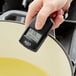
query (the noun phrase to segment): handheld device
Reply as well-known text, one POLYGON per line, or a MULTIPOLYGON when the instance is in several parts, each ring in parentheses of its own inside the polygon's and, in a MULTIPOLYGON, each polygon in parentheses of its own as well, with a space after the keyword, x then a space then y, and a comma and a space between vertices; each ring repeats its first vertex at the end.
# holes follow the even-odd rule
POLYGON ((36 16, 32 21, 29 26, 25 31, 19 41, 20 41, 21 44, 25 46, 23 47, 27 47, 26 48, 30 49, 35 52, 39 49, 41 45, 44 41, 48 34, 48 33, 51 28, 53 24, 52 19, 51 21, 50 17, 48 17, 44 26, 41 30, 36 30, 35 28, 36 16))

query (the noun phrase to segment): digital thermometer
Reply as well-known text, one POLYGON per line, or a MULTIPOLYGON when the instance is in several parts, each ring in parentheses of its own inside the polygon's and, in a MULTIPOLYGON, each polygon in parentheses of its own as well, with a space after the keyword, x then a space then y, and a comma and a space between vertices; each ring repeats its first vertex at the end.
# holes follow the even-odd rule
POLYGON ((44 26, 41 30, 36 30, 35 28, 36 16, 32 21, 29 26, 25 31, 19 41, 20 41, 21 44, 25 46, 23 47, 27 47, 26 48, 30 49, 35 52, 39 49, 41 45, 44 41, 48 34, 48 33, 51 28, 53 24, 52 19, 51 21, 50 17, 48 17, 44 26))

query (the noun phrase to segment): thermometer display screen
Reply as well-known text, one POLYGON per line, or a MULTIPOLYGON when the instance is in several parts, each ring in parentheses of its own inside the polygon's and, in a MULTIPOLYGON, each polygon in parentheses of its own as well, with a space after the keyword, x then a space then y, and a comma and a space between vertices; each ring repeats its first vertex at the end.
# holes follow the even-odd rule
POLYGON ((31 28, 30 28, 26 34, 27 35, 24 35, 26 38, 37 43, 39 42, 42 36, 41 34, 31 28))

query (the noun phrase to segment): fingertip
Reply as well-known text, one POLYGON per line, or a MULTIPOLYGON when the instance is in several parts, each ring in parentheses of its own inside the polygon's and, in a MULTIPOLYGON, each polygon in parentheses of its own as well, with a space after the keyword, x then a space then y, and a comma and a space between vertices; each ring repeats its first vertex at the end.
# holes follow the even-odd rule
POLYGON ((58 15, 55 20, 54 23, 53 28, 52 26, 52 30, 56 29, 64 22, 64 18, 63 15, 58 15))
POLYGON ((29 25, 30 21, 27 19, 25 19, 25 26, 27 27, 29 25))
POLYGON ((35 27, 37 30, 41 30, 43 27, 43 25, 40 21, 36 20, 35 27))
POLYGON ((25 26, 29 26, 29 25, 33 18, 33 15, 28 11, 27 15, 25 19, 25 26))
POLYGON ((35 27, 37 30, 41 30, 43 27, 45 23, 46 19, 46 18, 42 13, 38 13, 36 20, 35 27))

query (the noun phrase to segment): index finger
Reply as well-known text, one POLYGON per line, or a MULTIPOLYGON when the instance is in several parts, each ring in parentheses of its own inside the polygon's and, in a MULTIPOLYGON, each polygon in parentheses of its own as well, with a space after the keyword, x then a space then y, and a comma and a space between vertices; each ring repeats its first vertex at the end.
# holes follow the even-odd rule
POLYGON ((34 16, 37 14, 40 9, 42 5, 42 1, 41 3, 42 0, 36 0, 34 1, 29 5, 29 9, 25 20, 25 24, 26 26, 29 25, 29 24, 34 16))
POLYGON ((42 29, 45 23, 47 18, 49 18, 47 17, 51 15, 50 14, 54 13, 56 10, 54 6, 56 6, 52 4, 52 3, 47 6, 46 4, 44 5, 43 6, 41 10, 39 12, 37 16, 36 23, 35 25, 36 29, 40 30, 41 29, 42 29))

